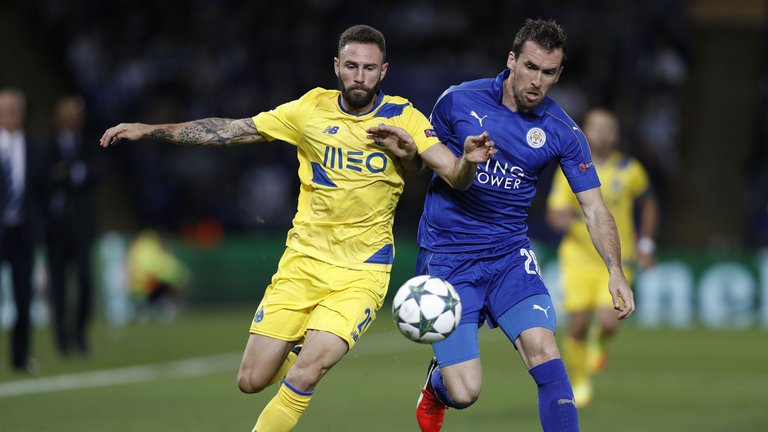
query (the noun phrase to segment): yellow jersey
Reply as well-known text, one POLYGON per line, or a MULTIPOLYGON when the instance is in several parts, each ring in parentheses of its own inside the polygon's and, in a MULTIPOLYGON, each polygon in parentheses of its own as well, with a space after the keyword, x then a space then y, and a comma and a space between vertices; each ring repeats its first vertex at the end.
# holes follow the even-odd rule
POLYGON ((403 172, 399 160, 366 136, 366 129, 382 123, 402 128, 412 136, 419 154, 439 142, 427 118, 404 98, 379 94, 371 111, 358 115, 344 111, 340 103, 340 91, 315 88, 298 99, 279 106, 271 111, 261 113, 253 117, 258 132, 268 140, 280 140, 296 146, 299 163, 300 192, 292 229, 288 232, 286 246, 328 263, 352 269, 389 271, 394 258, 393 226, 396 206, 404 186, 403 172))
MULTIPOLYGON (((635 200, 648 191, 649 185, 648 175, 640 163, 635 159, 614 150, 602 163, 594 163, 602 185, 601 189, 606 205, 613 215, 617 226, 622 252, 622 262, 627 266, 634 263, 635 255, 635 232, 633 220, 635 200)), ((548 208, 555 210, 572 210, 577 217, 563 237, 558 254, 562 265, 575 265, 591 263, 603 263, 601 258, 594 247, 584 221, 583 215, 575 195, 571 191, 562 172, 558 171, 555 175, 547 203, 548 208)))

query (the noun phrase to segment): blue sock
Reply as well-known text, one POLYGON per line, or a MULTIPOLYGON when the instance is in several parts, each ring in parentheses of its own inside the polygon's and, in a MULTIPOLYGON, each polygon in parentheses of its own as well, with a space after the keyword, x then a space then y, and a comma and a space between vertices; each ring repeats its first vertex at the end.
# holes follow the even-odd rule
POLYGON ((460 405, 452 400, 443 382, 442 375, 439 367, 437 367, 432 373, 430 377, 430 383, 434 392, 438 399, 442 402, 447 406, 457 409, 462 409, 467 407, 472 404, 460 405))
POLYGON ((548 361, 529 370, 538 387, 538 401, 540 420, 544 432, 579 431, 578 415, 571 386, 562 360, 558 358, 548 361))

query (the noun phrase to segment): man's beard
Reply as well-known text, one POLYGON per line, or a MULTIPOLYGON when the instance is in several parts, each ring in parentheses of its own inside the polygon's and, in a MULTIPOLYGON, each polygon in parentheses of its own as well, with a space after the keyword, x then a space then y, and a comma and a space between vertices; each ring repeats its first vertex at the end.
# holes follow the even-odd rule
POLYGON ((369 105, 373 100, 378 91, 378 83, 369 89, 361 85, 355 85, 347 89, 339 77, 339 87, 343 98, 351 109, 360 109, 369 105), (353 90, 364 90, 365 92, 362 96, 354 93, 353 90))
POLYGON ((515 100, 518 111, 525 112, 529 111, 539 105, 543 101, 543 97, 539 97, 539 99, 534 102, 528 101, 524 96, 524 92, 514 92, 513 96, 515 100))

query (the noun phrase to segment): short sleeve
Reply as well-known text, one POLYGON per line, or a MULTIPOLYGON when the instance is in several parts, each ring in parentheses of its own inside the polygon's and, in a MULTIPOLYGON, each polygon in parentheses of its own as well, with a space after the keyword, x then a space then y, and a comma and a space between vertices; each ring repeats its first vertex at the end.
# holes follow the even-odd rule
POLYGON ((593 162, 591 157, 591 153, 586 138, 580 129, 573 127, 571 131, 564 133, 563 141, 562 154, 560 161, 561 168, 573 192, 577 193, 600 186, 600 182, 593 162))
POLYGON ((418 153, 422 153, 434 145, 440 143, 440 140, 429 120, 417 109, 410 105, 404 111, 402 127, 414 138, 418 153))
POLYGON ((270 141, 275 140, 280 140, 291 144, 296 145, 299 139, 307 119, 313 108, 317 99, 317 94, 323 89, 317 88, 307 93, 297 100, 285 103, 270 111, 263 112, 257 115, 252 118, 258 132, 270 141))

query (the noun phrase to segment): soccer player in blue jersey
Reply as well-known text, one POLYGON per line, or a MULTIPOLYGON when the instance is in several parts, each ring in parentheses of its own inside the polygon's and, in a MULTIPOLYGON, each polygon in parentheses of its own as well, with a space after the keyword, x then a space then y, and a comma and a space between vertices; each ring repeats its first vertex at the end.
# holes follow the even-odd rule
POLYGON ((301 186, 297 213, 286 239, 286 250, 251 323, 249 336, 238 375, 238 385, 243 392, 255 393, 280 380, 277 395, 264 407, 253 430, 260 432, 279 432, 292 430, 307 407, 320 379, 350 350, 368 328, 385 299, 394 253, 392 228, 395 208, 403 189, 403 171, 413 165, 415 153, 448 184, 461 190, 470 187, 477 164, 486 162, 496 152, 486 133, 467 137, 459 158, 439 142, 427 118, 401 97, 386 95, 377 88, 387 72, 385 40, 380 32, 366 25, 349 27, 340 37, 334 68, 339 81, 340 90, 312 89, 299 99, 283 104, 271 111, 238 120, 214 118, 167 125, 120 124, 107 130, 100 140, 104 148, 122 139, 152 138, 184 145, 217 146, 278 140, 297 146, 301 186), (296 354, 296 345, 302 343, 302 349, 296 354))
POLYGON ((448 338, 433 345, 434 356, 417 408, 417 419, 422 432, 436 432, 441 429, 446 408, 466 408, 475 402, 480 394, 482 376, 477 330, 486 321, 493 327, 500 327, 514 345, 537 385, 540 421, 545 432, 578 430, 578 418, 572 390, 555 339, 555 312, 547 289, 542 281, 536 256, 527 237, 526 219, 540 173, 550 161, 557 160, 580 204, 592 240, 610 273, 608 289, 619 318, 626 318, 635 310, 633 295, 622 270, 620 247, 615 222, 604 203, 586 139, 579 128, 547 94, 560 77, 565 59, 566 33, 554 20, 527 20, 515 37, 505 70, 496 77, 467 82, 451 87, 442 94, 432 112, 431 121, 440 139, 456 154, 460 153, 464 137, 486 131, 495 144, 497 152, 493 159, 478 166, 473 185, 466 191, 453 190, 438 176, 433 176, 427 194, 418 234, 420 250, 417 262, 417 274, 428 274, 450 281, 457 289, 463 304, 461 324, 448 338))

